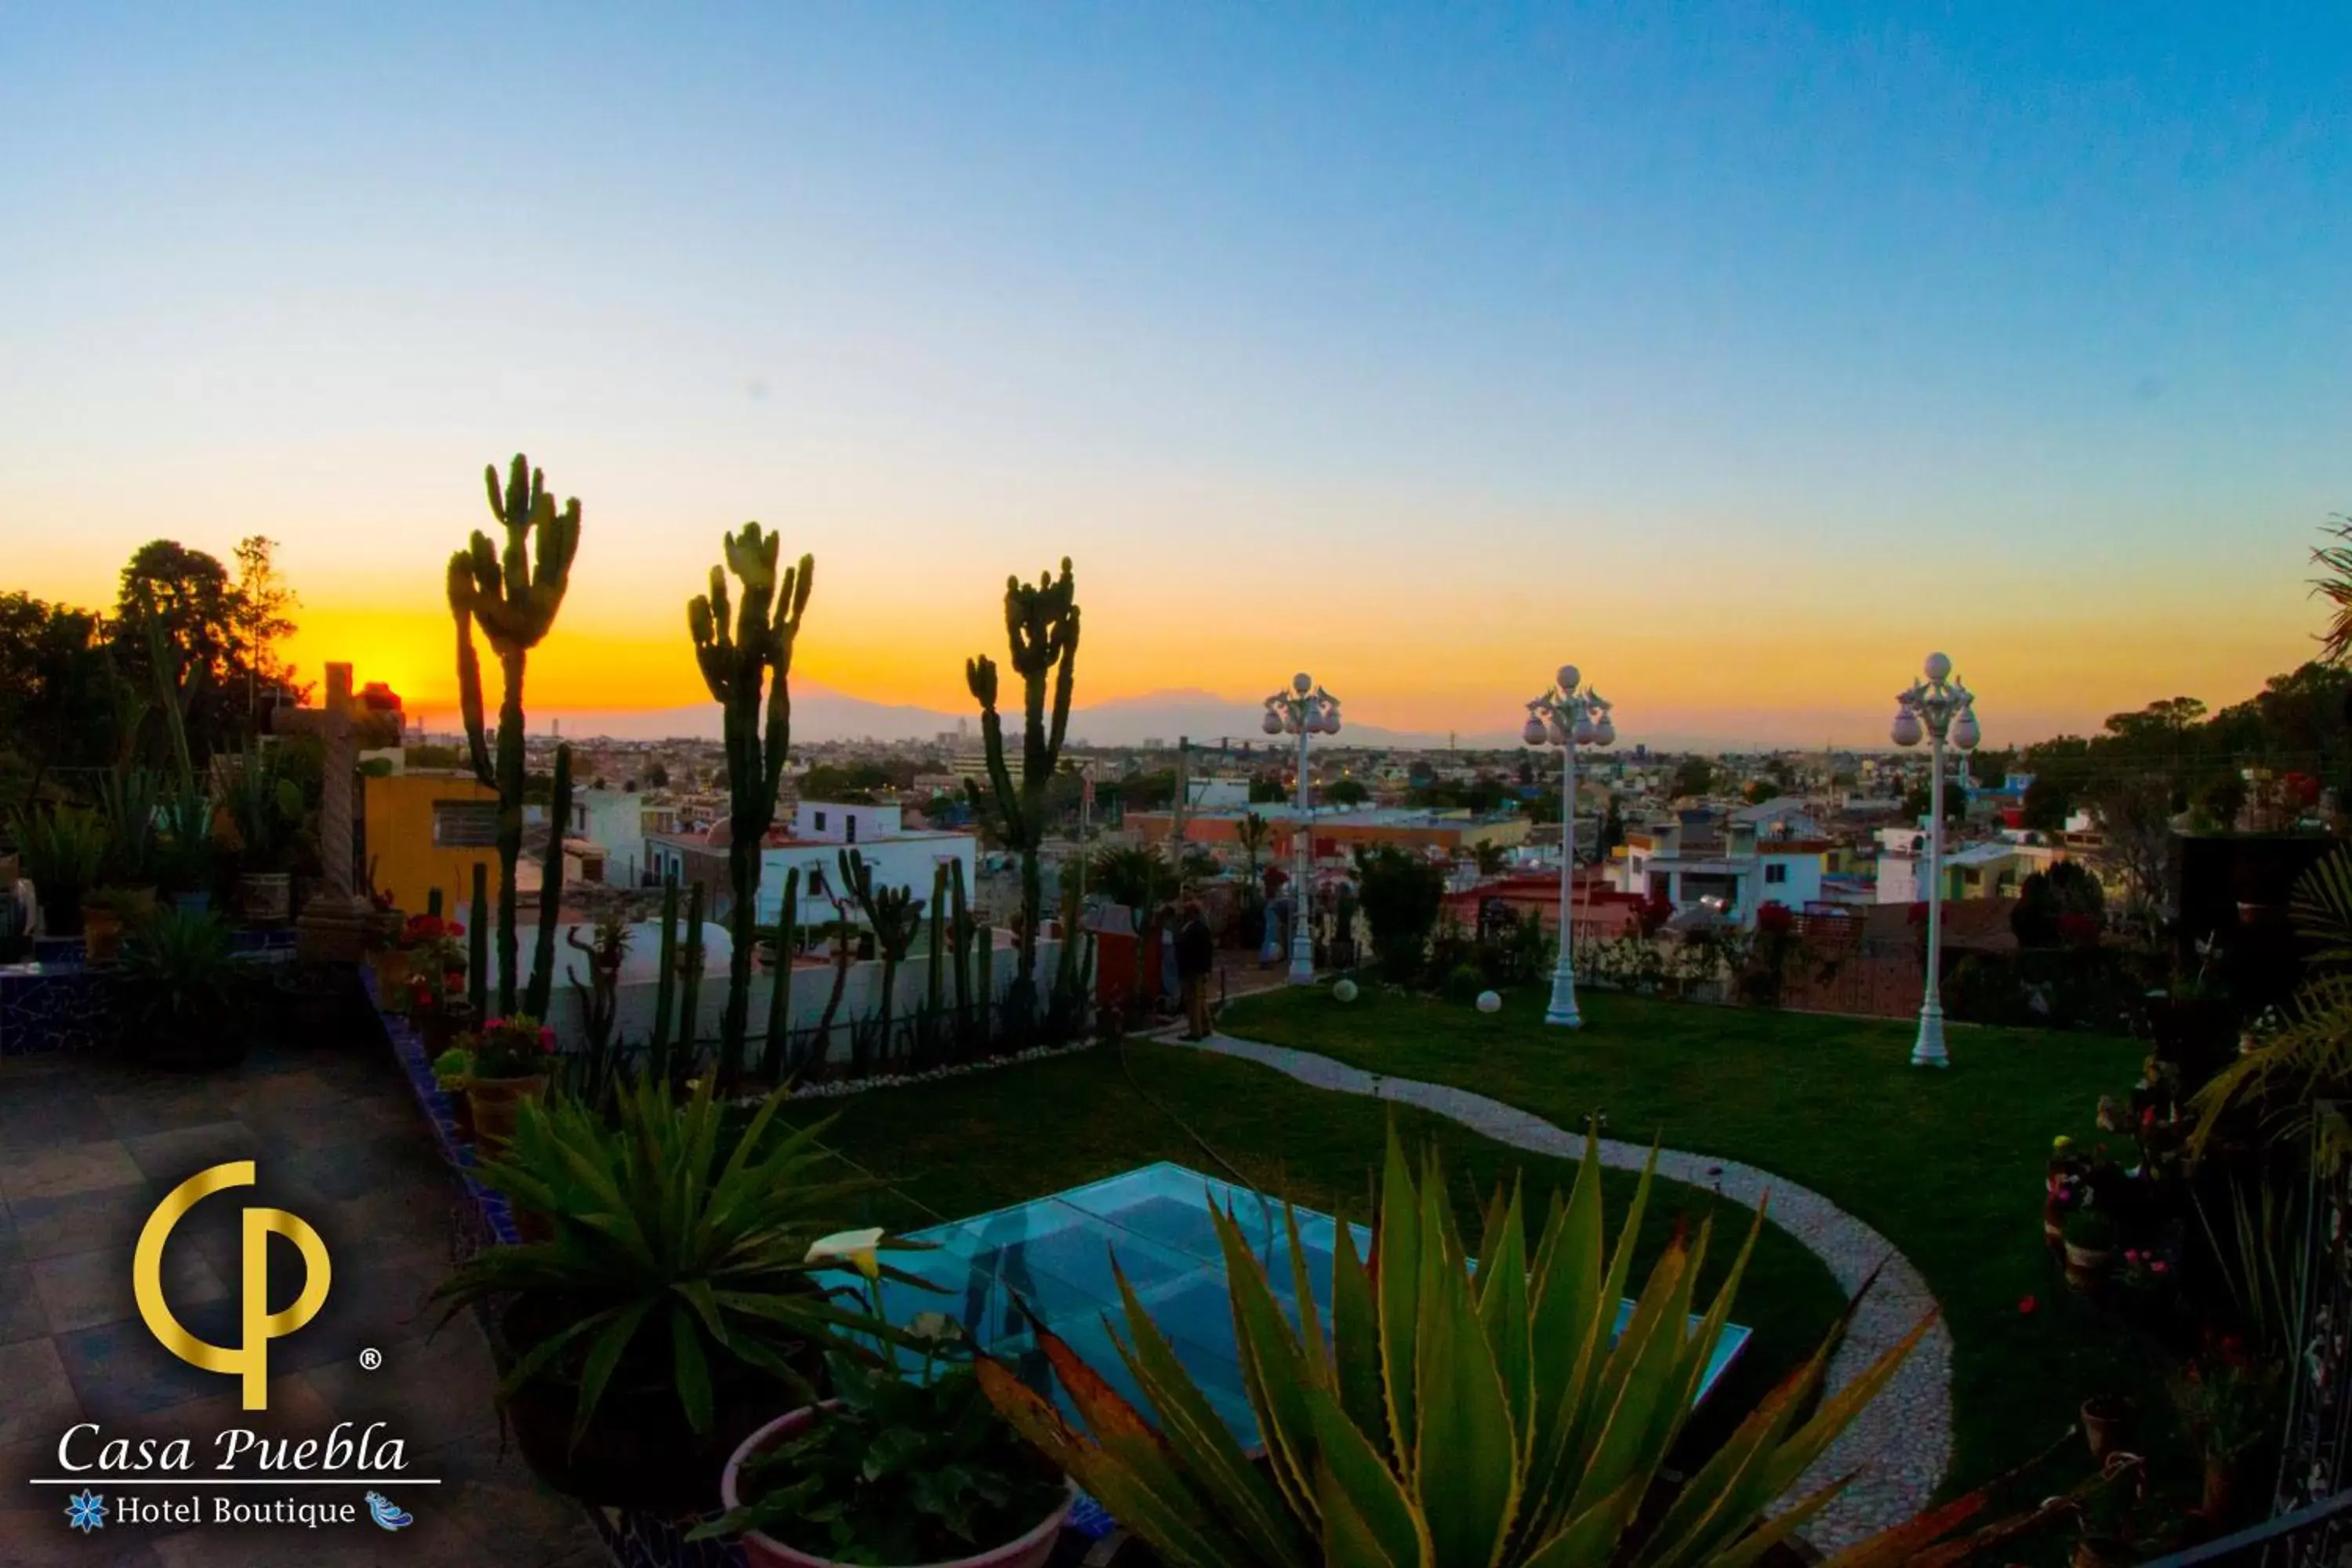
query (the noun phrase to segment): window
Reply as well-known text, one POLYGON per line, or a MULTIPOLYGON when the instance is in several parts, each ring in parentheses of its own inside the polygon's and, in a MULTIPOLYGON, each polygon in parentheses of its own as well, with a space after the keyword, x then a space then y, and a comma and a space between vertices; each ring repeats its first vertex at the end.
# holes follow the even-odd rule
POLYGON ((822 832, 826 830, 827 825, 826 812, 818 809, 814 815, 815 831, 822 832))
POLYGON ((1775 862, 1767 864, 1764 872, 1764 880, 1769 885, 1785 884, 1788 879, 1788 868, 1786 864, 1775 862))
POLYGON ((471 849, 494 847, 497 844, 499 804, 496 800, 442 800, 432 803, 432 842, 435 848, 471 849))
POLYGON ((856 844, 857 837, 857 819, 855 814, 845 819, 845 840, 851 844, 856 844))

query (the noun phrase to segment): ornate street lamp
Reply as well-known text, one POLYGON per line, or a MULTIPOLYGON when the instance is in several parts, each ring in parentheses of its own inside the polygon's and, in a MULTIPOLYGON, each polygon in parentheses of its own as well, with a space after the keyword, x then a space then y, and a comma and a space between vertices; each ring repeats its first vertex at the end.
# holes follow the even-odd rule
POLYGON ((1573 985, 1571 908, 1574 859, 1573 834, 1576 802, 1576 747, 1582 744, 1612 746, 1616 737, 1611 715, 1612 705, 1596 691, 1581 686, 1580 671, 1570 664, 1559 668, 1553 688, 1527 704, 1528 714, 1522 738, 1528 746, 1559 746, 1563 753, 1562 809, 1562 852, 1559 923, 1559 942, 1546 1023, 1574 1028, 1581 1025, 1573 985))
POLYGON ((1895 744, 1906 748, 1917 745, 1925 734, 1931 742, 1930 824, 1927 831, 1929 894, 1928 935, 1924 994, 1917 1036, 1910 1058, 1912 1066, 1948 1068, 1939 988, 1941 879, 1944 823, 1945 748, 1948 741, 1963 752, 1973 751, 1981 736, 1973 710, 1974 695, 1952 673, 1951 661, 1941 652, 1929 655, 1924 665, 1924 679, 1897 695, 1898 709, 1891 731, 1895 744))
POLYGON ((1277 691, 1265 700, 1262 728, 1268 736, 1288 732, 1298 737, 1296 805, 1297 822, 1294 836, 1294 889, 1290 962, 1286 978, 1291 984, 1312 984, 1315 977, 1309 921, 1312 837, 1308 777, 1308 737, 1314 734, 1337 735, 1341 727, 1339 700, 1318 686, 1309 674, 1297 673, 1288 691, 1277 691))

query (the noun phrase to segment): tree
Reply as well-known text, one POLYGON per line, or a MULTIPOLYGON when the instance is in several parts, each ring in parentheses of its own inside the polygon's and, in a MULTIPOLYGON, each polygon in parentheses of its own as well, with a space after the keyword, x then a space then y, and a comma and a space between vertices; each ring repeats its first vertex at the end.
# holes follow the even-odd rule
POLYGON ((1717 768, 1710 759, 1696 754, 1681 758, 1672 775, 1669 792, 1674 796, 1704 796, 1713 792, 1717 778, 1717 768))
POLYGON ((1360 805, 1369 798, 1369 792, 1363 784, 1352 778, 1341 778, 1326 784, 1321 791, 1324 801, 1330 805, 1350 808, 1360 805))
POLYGON ((2086 929, 2095 935, 2104 918, 2104 896, 2096 880, 2079 863, 2061 860, 2045 871, 2036 871, 2026 878, 2011 917, 2011 931, 2022 947, 2047 948, 2059 946, 2070 931, 2086 929))
POLYGON ((42 771, 51 767, 94 767, 103 765, 116 752, 111 724, 112 693, 100 616, 92 612, 46 603, 20 592, 0 593, 0 747, 17 752, 38 784, 42 771))
POLYGON ((1742 796, 1748 805, 1758 805, 1780 797, 1784 793, 1780 784, 1769 778, 1748 781, 1742 787, 1742 796))
POLYGON ((1291 787, 1279 778, 1259 776, 1252 778, 1249 787, 1249 804, 1282 804, 1292 798, 1291 787))
POLYGON ((2095 784, 2085 800, 2097 816, 2103 841, 2099 858, 2124 885, 2128 915, 2146 923, 2151 942, 2157 937, 2165 918, 2172 833, 2171 791, 2168 780, 2152 773, 2114 774, 2095 784))
POLYGON ((1502 845, 1490 841, 1480 841, 1472 847, 1473 860, 1481 877, 1492 877, 1501 874, 1509 862, 1508 850, 1502 845))
POLYGON ((2313 549, 2310 558, 2325 574, 2310 582, 2314 594, 2326 601, 2331 607, 2327 627, 2320 636, 2322 663, 2343 666, 2352 655, 2352 517, 2336 516, 2321 530, 2338 542, 2313 549))
POLYGON ((650 765, 646 773, 646 782, 650 788, 658 789, 667 788, 670 783, 668 771, 663 763, 656 761, 650 765))
MULTIPOLYGON (((781 534, 764 532, 756 521, 722 539, 724 564, 711 567, 709 592, 688 602, 688 626, 700 671, 712 698, 720 704, 730 792, 730 865, 731 933, 729 988, 722 1018, 720 1079, 730 1084, 740 1068, 748 1026, 749 990, 757 930, 756 899, 763 843, 774 819, 778 791, 790 748, 791 706, 789 678, 795 643, 813 586, 814 563, 809 553, 778 577, 781 534), (729 573, 741 583, 741 599, 730 628, 729 573)), ((860 887, 856 894, 880 931, 871 891, 860 887)))
POLYGON ((294 668, 280 656, 280 646, 297 628, 291 614, 299 600, 274 567, 275 542, 258 534, 241 539, 234 551, 237 567, 233 620, 247 677, 247 711, 254 712, 264 700, 281 693, 299 694, 294 668))
MULTIPOLYGON (((289 614, 295 600, 271 566, 269 542, 256 535, 238 546, 239 575, 234 579, 217 557, 168 540, 152 540, 135 552, 120 574, 114 617, 106 630, 110 657, 135 707, 147 705, 157 690, 151 616, 185 699, 184 726, 193 760, 199 763, 215 752, 237 749, 262 723, 261 713, 279 700, 299 700, 301 692, 277 648, 294 628, 289 614)), ((128 754, 138 736, 121 735, 117 750, 128 754)))
POLYGON ((1625 828, 1619 798, 1613 794, 1610 796, 1600 831, 1595 858, 1597 862, 1606 862, 1612 852, 1625 841, 1625 828))

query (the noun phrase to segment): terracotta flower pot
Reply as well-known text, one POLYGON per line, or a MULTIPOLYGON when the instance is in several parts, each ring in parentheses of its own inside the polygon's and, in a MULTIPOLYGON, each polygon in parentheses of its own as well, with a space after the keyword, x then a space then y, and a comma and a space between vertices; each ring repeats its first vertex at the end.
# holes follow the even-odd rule
MULTIPOLYGON (((1018 1539, 977 1554, 898 1568, 1042 1568, 1050 1558, 1076 1496, 1076 1483, 1066 1483, 1061 1505, 1018 1539)), ((829 1406, 802 1407, 774 1420, 747 1437, 728 1461, 720 1480, 722 1504, 729 1511, 742 1505, 740 1485, 742 1468, 753 1458, 814 1419, 819 1410, 829 1406)), ((747 1531, 740 1541, 750 1568, 842 1568, 838 1561, 800 1552, 758 1531, 747 1531)))
POLYGON ((2113 1255, 2111 1250, 2088 1250, 2071 1242, 2064 1245, 2064 1268, 2067 1283, 2078 1292, 2087 1293, 2095 1289, 2106 1272, 2113 1255))
POLYGON ((488 1079, 477 1077, 468 1080, 467 1097, 470 1102, 477 1142, 484 1151, 501 1151, 512 1136, 520 1104, 543 1099, 550 1077, 543 1073, 524 1077, 488 1079))
POLYGON ((385 1011, 405 1014, 410 1008, 410 982, 413 972, 413 954, 407 951, 395 948, 385 948, 371 952, 370 960, 376 980, 377 995, 385 1011))
POLYGON ((2094 1462, 2103 1464, 2110 1454, 2124 1447, 2137 1408, 2137 1403, 2125 1395, 2099 1395, 2084 1401, 2080 1409, 2080 1418, 2094 1462))
POLYGON ((2204 1462, 2200 1512, 2209 1521, 2218 1525, 2224 1521, 2231 1514, 2235 1487, 2236 1465, 2233 1459, 2219 1456, 2208 1456, 2204 1462))
POLYGON ((121 913, 111 905, 102 907, 85 903, 80 910, 86 963, 93 967, 113 963, 119 959, 123 935, 123 919, 121 913))
POLYGON ((257 924, 282 924, 291 917, 291 876, 283 872, 250 872, 241 875, 239 889, 240 907, 246 921, 257 924))

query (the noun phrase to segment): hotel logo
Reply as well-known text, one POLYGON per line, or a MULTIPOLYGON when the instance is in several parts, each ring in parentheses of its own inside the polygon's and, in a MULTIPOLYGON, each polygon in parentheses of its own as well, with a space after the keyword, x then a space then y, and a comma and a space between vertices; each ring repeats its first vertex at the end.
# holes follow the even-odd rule
POLYGON ((215 1193, 257 1183, 256 1163, 247 1159, 211 1166, 179 1184, 156 1206, 141 1231, 132 1264, 135 1298, 140 1313, 159 1342, 179 1358, 201 1369, 242 1379, 242 1405, 247 1412, 267 1409, 268 1341, 296 1332, 314 1317, 327 1299, 331 1278, 330 1259, 322 1239, 308 1223, 285 1210, 253 1206, 243 1210, 241 1344, 226 1348, 198 1339, 179 1322, 165 1297, 162 1279, 163 1253, 173 1229, 198 1202, 215 1193), (299 1296, 282 1311, 269 1312, 268 1237, 274 1232, 291 1239, 302 1256, 305 1273, 299 1296))

